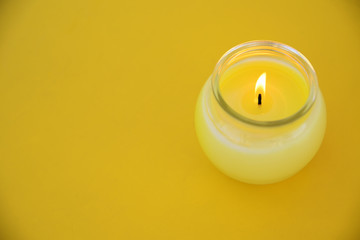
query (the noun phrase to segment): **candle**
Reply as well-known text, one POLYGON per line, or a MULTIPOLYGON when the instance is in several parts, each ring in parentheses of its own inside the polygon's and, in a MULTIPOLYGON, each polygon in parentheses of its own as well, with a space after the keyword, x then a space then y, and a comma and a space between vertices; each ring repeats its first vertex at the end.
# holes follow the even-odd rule
POLYGON ((296 50, 283 44, 271 41, 252 41, 237 46, 228 51, 219 61, 213 73, 205 84, 199 96, 196 107, 195 120, 196 131, 201 146, 205 153, 217 168, 230 177, 244 182, 258 184, 267 184, 281 181, 293 175, 303 168, 314 156, 321 144, 326 129, 326 113, 324 99, 319 89, 315 72, 309 61, 300 53, 296 50))

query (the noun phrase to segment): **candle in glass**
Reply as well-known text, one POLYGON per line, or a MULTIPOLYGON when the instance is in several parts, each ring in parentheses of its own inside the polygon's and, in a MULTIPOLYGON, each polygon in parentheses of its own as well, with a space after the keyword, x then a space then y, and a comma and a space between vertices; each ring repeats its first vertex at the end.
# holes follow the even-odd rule
POLYGON ((205 84, 199 96, 196 109, 195 120, 197 136, 204 151, 211 161, 223 172, 231 177, 244 182, 258 184, 266 184, 281 181, 293 175, 303 168, 313 157, 321 144, 324 135, 326 124, 326 113, 324 100, 318 86, 316 74, 309 61, 300 53, 294 49, 283 44, 271 41, 252 41, 235 47, 228 51, 217 64, 213 73, 205 84))

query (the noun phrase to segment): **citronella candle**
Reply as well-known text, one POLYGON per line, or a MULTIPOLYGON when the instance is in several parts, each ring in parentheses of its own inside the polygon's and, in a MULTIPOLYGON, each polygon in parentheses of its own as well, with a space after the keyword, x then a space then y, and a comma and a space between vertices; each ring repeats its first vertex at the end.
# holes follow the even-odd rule
POLYGON ((201 145, 208 158, 224 173, 231 177, 244 182, 258 184, 266 184, 281 181, 293 175, 303 168, 313 157, 317 151, 322 141, 326 126, 326 112, 323 97, 319 89, 316 74, 309 61, 300 53, 294 49, 283 44, 271 41, 252 41, 237 46, 229 50, 219 61, 213 73, 205 84, 199 96, 196 108, 195 119, 197 135, 201 145))

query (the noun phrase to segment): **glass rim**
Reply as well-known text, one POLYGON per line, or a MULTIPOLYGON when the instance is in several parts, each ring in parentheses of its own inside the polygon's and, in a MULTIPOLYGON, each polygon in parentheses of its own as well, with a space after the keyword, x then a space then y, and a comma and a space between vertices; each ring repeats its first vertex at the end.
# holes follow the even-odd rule
POLYGON ((309 61, 305 56, 295 49, 285 44, 269 40, 254 40, 237 45, 226 52, 220 59, 216 65, 213 73, 211 76, 211 84, 213 93, 217 101, 223 110, 239 121, 252 125, 259 126, 269 126, 267 127, 284 125, 292 122, 304 116, 312 107, 317 97, 318 85, 317 77, 314 69, 309 61), (232 57, 247 53, 250 48, 256 48, 251 51, 267 50, 270 48, 280 50, 283 55, 284 53, 300 64, 307 75, 307 78, 309 82, 309 94, 306 101, 298 111, 287 117, 269 121, 262 121, 249 118, 241 114, 232 108, 224 99, 220 90, 219 81, 223 68, 232 57))

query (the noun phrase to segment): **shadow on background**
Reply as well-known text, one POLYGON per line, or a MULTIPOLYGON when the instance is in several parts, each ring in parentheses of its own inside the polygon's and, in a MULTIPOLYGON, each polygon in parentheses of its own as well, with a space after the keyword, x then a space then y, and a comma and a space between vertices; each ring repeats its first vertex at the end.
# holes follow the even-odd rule
POLYGON ((360 17, 360 0, 349 0, 347 1, 352 8, 354 8, 354 9, 357 14, 356 13, 357 17, 360 17))
POLYGON ((348 0, 357 7, 358 7, 358 10, 360 10, 360 0, 348 0))
MULTIPOLYGON (((14 236, 11 236, 9 229, 6 227, 7 223, 3 213, 4 213, 4 204, 1 202, 3 198, 1 196, 1 191, 0 194, 0 240, 15 240, 14 236)), ((0 0, 0 20, 1 18, 1 17, 6 10, 7 7, 10 1, 8 0, 0 0)), ((5 23, 4 21, 0 21, 0 42, 2 38, 1 38, 3 31, 3 26, 5 23)), ((1 41, 0 43, 1 45, 1 41)))
MULTIPOLYGON (((8 219, 6 219, 4 212, 6 212, 4 208, 5 206, 2 202, 3 199, 0 191, 0 240, 19 240, 19 238, 15 236, 17 235, 16 231, 12 231, 9 227, 8 219)), ((1 38, 2 40, 4 26, 6 25, 6 21, 2 21, 5 14, 9 10, 8 8, 9 4, 13 1, 5 0, 0 0, 0 45, 1 43, 1 38)))

